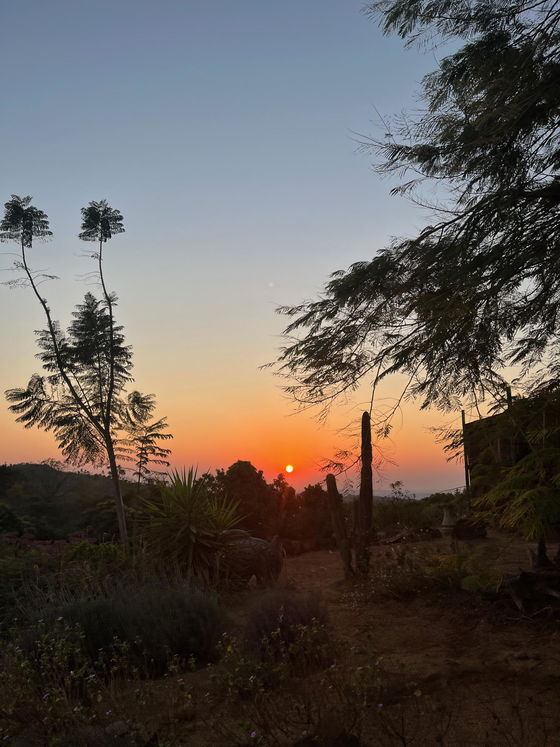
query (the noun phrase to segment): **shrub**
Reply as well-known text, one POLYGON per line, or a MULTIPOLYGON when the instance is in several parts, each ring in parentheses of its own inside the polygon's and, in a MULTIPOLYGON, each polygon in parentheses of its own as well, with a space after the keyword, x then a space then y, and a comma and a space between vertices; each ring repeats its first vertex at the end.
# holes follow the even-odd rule
POLYGON ((213 576, 217 566, 217 558, 226 540, 239 531, 235 529, 241 521, 238 511, 238 504, 225 497, 214 497, 208 491, 204 481, 196 479, 196 471, 192 468, 187 472, 171 472, 169 483, 161 483, 157 498, 143 499, 138 518, 146 550, 155 560, 166 566, 177 566, 187 577, 196 576, 210 580, 213 576))
POLYGON ((224 636, 221 643, 222 660, 220 669, 213 678, 227 693, 245 700, 251 700, 264 692, 278 688, 294 675, 304 675, 332 660, 330 632, 328 627, 326 609, 320 600, 314 595, 275 590, 264 595, 256 602, 250 612, 241 641, 228 635, 224 636))
POLYGON ((429 547, 403 545, 387 548, 384 556, 378 556, 367 581, 348 595, 348 599, 358 605, 367 604, 381 598, 391 598, 406 600, 422 594, 435 595, 452 591, 464 591, 472 593, 497 591, 504 577, 495 567, 499 551, 486 547, 463 553, 440 553, 429 547))
POLYGON ((301 594, 284 590, 274 590, 263 595, 253 607, 246 625, 244 638, 247 649, 260 660, 285 660, 297 668, 306 668, 310 665, 323 663, 327 656, 327 647, 330 640, 326 607, 318 597, 312 594, 301 594))
POLYGON ((113 571, 117 568, 127 564, 127 550, 121 543, 107 542, 96 544, 84 541, 73 544, 63 553, 61 560, 61 566, 76 563, 87 563, 92 567, 98 569, 105 569, 113 571))
POLYGON ((56 562, 54 558, 38 551, 33 549, 20 550, 12 545, 0 549, 0 624, 5 622, 14 616, 16 608, 20 606, 26 589, 37 584, 37 579, 44 574, 52 574, 56 562))
POLYGON ((404 529, 423 529, 440 525, 442 520, 444 508, 448 506, 452 507, 459 516, 466 508, 465 496, 460 493, 435 493, 425 498, 418 500, 407 497, 397 497, 383 502, 375 503, 373 511, 375 529, 386 531, 400 531, 404 529))
POLYGON ((81 598, 109 598, 115 594, 115 588, 119 591, 125 581, 137 584, 154 577, 154 571, 145 562, 141 563, 123 547, 112 543, 93 545, 85 542, 72 545, 66 544, 65 549, 54 555, 35 548, 22 548, 8 546, 0 550, 0 622, 8 623, 16 617, 20 624, 31 623, 37 619, 37 609, 49 608, 71 603, 81 598))
POLYGON ((102 659, 105 666, 111 661, 110 666, 115 669, 114 659, 118 648, 123 674, 127 674, 127 669, 137 672, 144 676, 155 677, 163 675, 173 659, 184 669, 194 663, 208 662, 215 656, 217 643, 223 630, 223 618, 218 606, 212 597, 197 592, 171 587, 144 586, 123 589, 117 598, 106 599, 80 600, 48 611, 48 619, 53 620, 60 618, 83 631, 83 648, 90 661, 102 659))
POLYGON ((425 507, 421 501, 417 501, 413 499, 407 499, 403 500, 393 500, 381 503, 374 504, 374 526, 378 529, 384 531, 398 531, 405 528, 410 529, 422 529, 431 526, 433 522, 426 512, 425 507))
POLYGON ((63 735, 71 734, 87 720, 85 708, 103 700, 103 683, 82 649, 83 633, 78 627, 61 620, 56 620, 48 624, 43 619, 29 629, 21 640, 9 641, 2 646, 0 658, 0 741, 10 743, 17 734, 31 730, 34 737, 30 742, 25 738, 17 744, 68 744, 63 735))

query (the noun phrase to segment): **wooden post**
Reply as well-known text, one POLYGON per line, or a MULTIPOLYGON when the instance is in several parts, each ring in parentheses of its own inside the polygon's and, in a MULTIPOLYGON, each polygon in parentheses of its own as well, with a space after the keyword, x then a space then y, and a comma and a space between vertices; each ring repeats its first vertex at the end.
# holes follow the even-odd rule
POLYGON ((342 560, 345 579, 349 580, 355 575, 353 570, 351 552, 346 530, 346 525, 344 516, 342 498, 337 488, 336 479, 333 474, 327 474, 326 479, 327 491, 329 511, 331 516, 333 531, 342 560))
POLYGON ((356 569, 360 575, 367 576, 369 569, 369 543, 371 539, 372 523, 373 489, 372 462, 371 422, 369 412, 363 412, 361 426, 361 473, 358 515, 358 523, 355 541, 356 569))
POLYGON ((465 485, 467 492, 470 488, 470 472, 468 460, 468 456, 466 447, 465 434, 465 428, 466 422, 465 415, 465 411, 461 409, 462 429, 463 449, 464 459, 465 481, 465 485))

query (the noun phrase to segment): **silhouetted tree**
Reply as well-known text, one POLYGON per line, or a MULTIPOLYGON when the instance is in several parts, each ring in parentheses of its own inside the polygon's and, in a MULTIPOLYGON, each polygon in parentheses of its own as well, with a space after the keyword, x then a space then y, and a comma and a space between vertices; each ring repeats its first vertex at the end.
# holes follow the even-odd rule
POLYGON ((455 48, 423 82, 424 109, 417 118, 404 117, 384 126, 387 137, 364 142, 377 155, 379 172, 410 175, 393 192, 411 195, 426 206, 417 189, 425 182, 443 187, 440 199, 432 202, 433 220, 415 236, 382 249, 371 261, 361 262, 333 275, 320 300, 279 310, 294 318, 285 331, 290 340, 280 356, 280 371, 293 379, 288 389, 299 402, 327 405, 337 396, 355 388, 365 376, 377 381, 395 371, 407 375, 406 391, 421 398, 422 404, 457 409, 461 398, 480 399, 503 388, 502 366, 516 363, 526 384, 560 379, 560 146, 560 62, 558 57, 560 6, 551 0, 386 0, 369 5, 369 13, 382 22, 385 32, 396 32, 410 44, 424 36, 452 41, 455 48))
POLYGON ((320 483, 306 486, 301 493, 289 499, 286 506, 282 532, 282 537, 293 540, 310 541, 313 545, 313 549, 324 549, 332 547, 333 535, 328 505, 327 494, 320 483))
MULTIPOLYGON (((124 231, 122 215, 104 201, 91 203, 82 210, 83 221, 81 239, 98 241, 99 249, 93 256, 97 259, 102 298, 97 300, 91 293, 87 293, 82 304, 78 305, 66 332, 53 320, 49 306, 38 290, 38 284, 44 276, 31 271, 25 250, 31 249, 35 238, 46 238, 52 235, 46 214, 31 205, 31 197, 14 196, 5 204, 5 214, 0 226, 0 239, 18 241, 22 254, 15 267, 24 270, 24 283, 30 285, 46 316, 47 328, 38 332, 39 358, 47 376, 33 374, 26 388, 8 390, 6 394, 11 409, 26 427, 38 426, 53 433, 66 460, 74 464, 109 464, 114 490, 117 515, 121 539, 126 539, 127 532, 116 452, 119 433, 132 416, 125 394, 125 387, 131 381, 132 357, 131 348, 125 344, 122 327, 115 323, 114 312, 116 297, 107 291, 103 274, 102 254, 104 245, 113 235, 124 231)), ((141 410, 141 403, 137 400, 135 418, 141 410)))
POLYGON ((22 528, 21 522, 12 509, 4 503, 0 502, 0 534, 7 532, 20 532, 22 528))
POLYGON ((276 490, 266 482, 262 471, 258 470, 248 461, 239 460, 228 468, 225 472, 218 472, 218 479, 223 486, 224 494, 230 499, 239 504, 239 512, 243 519, 240 526, 260 536, 269 537, 278 532, 278 528, 280 512, 280 498, 276 490))
POLYGON ((158 470, 152 469, 151 465, 169 467, 170 463, 167 458, 171 453, 171 449, 163 448, 158 442, 174 438, 167 430, 167 419, 151 420, 156 405, 154 395, 144 395, 134 390, 128 397, 128 404, 125 424, 128 436, 126 443, 129 458, 134 462, 135 469, 133 473, 137 480, 137 493, 142 481, 148 480, 151 476, 158 474, 158 470))

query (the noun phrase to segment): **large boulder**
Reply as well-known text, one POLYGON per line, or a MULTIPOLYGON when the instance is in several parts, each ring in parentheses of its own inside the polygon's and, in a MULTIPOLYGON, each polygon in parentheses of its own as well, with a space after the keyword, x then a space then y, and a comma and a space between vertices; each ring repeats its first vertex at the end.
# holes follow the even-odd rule
POLYGON ((233 538, 222 551, 220 559, 220 571, 230 580, 248 583, 254 576, 259 585, 273 585, 278 578, 283 566, 284 552, 278 537, 274 537, 271 542, 255 537, 248 536, 233 538))

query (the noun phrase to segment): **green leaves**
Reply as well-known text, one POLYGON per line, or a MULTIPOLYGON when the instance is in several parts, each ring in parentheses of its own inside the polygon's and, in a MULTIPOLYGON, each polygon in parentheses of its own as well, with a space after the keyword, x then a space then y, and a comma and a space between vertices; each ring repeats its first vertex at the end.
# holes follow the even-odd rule
POLYGON ((190 577, 194 575, 208 579, 218 571, 219 553, 230 538, 245 534, 237 528, 241 520, 237 504, 225 498, 210 497, 205 488, 204 483, 196 480, 196 470, 192 467, 188 470, 170 472, 168 483, 160 485, 159 496, 155 499, 144 499, 141 504, 140 517, 142 536, 148 553, 167 566, 177 566, 190 577))
POLYGON ((519 531, 528 539, 538 538, 550 524, 560 521, 560 486, 557 481, 560 470, 560 449, 549 446, 542 448, 537 448, 512 467, 502 480, 476 500, 475 505, 482 515, 486 514, 501 527, 519 531))

